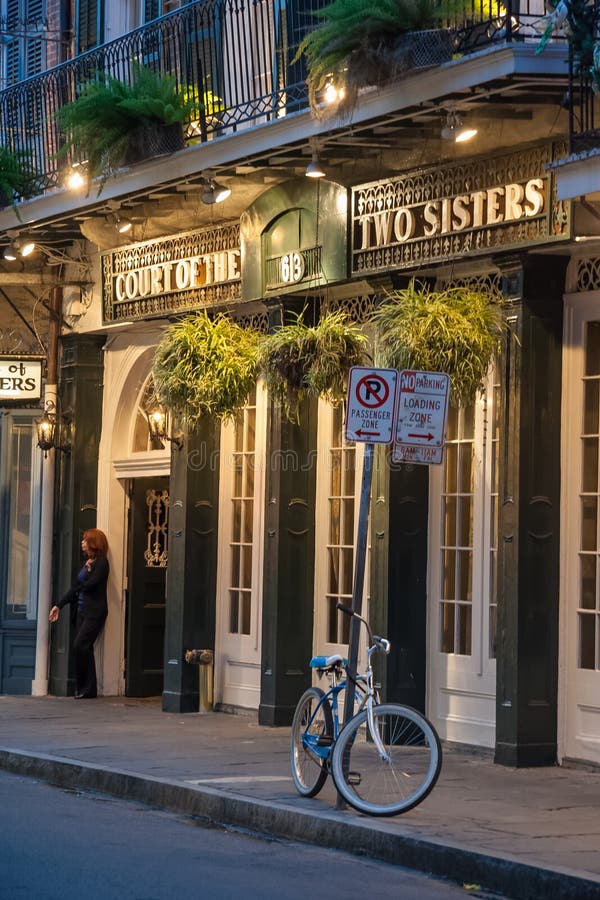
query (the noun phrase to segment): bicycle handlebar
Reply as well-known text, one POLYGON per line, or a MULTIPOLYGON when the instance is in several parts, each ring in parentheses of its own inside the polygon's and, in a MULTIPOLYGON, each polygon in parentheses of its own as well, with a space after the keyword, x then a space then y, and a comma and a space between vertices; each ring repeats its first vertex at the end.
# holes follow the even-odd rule
POLYGON ((365 626, 368 633, 370 644, 387 654, 389 654, 391 647, 390 642, 385 638, 374 635, 369 624, 359 613, 339 602, 338 602, 335 607, 348 616, 355 617, 361 621, 365 626))

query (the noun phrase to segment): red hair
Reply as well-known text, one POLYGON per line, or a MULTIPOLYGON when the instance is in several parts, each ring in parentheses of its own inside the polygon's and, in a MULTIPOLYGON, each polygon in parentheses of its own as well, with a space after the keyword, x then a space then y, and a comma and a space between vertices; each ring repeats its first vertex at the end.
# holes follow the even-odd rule
POLYGON ((93 528, 85 530, 82 540, 87 541, 89 554, 94 558, 101 556, 106 556, 108 552, 108 543, 105 533, 99 529, 93 528))

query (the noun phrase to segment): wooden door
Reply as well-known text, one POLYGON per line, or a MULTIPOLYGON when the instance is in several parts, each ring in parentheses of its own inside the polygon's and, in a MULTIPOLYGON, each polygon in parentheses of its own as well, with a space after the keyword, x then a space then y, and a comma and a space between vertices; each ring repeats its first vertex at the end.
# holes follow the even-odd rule
POLYGON ((572 295, 566 303, 563 376, 563 458, 561 552, 562 586, 560 632, 561 640, 560 743, 559 754, 562 760, 572 759, 600 765, 600 434, 600 291, 584 295, 572 295))
POLYGON ((126 695, 134 697, 159 696, 163 691, 166 569, 168 556, 168 540, 169 478, 157 476, 133 479, 130 497, 130 516, 126 621, 126 646, 125 673, 126 695))
POLYGON ((498 405, 499 386, 490 374, 485 392, 467 408, 450 408, 443 465, 430 467, 429 562, 428 580, 430 637, 428 713, 443 739, 489 747, 495 744, 496 665, 495 654, 497 542, 497 497, 498 405))

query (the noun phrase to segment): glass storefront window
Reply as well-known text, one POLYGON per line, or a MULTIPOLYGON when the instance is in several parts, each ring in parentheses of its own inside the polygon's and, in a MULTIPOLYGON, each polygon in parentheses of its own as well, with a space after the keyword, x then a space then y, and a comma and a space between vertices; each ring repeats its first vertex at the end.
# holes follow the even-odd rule
POLYGON ((39 552, 39 480, 41 455, 34 438, 35 428, 33 417, 10 414, 3 420, 3 459, 2 476, 4 484, 1 513, 5 526, 2 530, 2 557, 5 561, 6 576, 4 581, 5 589, 2 606, 2 618, 6 621, 34 621, 37 616, 37 607, 39 552))

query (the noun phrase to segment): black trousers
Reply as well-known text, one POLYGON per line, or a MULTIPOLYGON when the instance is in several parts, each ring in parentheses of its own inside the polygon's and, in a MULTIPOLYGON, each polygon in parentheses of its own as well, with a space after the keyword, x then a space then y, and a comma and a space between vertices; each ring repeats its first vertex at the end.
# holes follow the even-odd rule
POLYGON ((95 661, 93 647, 95 641, 101 632, 106 619, 106 615, 100 618, 92 618, 85 615, 82 611, 78 609, 76 619, 76 626, 74 644, 75 663, 76 693, 89 697, 97 697, 97 685, 95 661))

